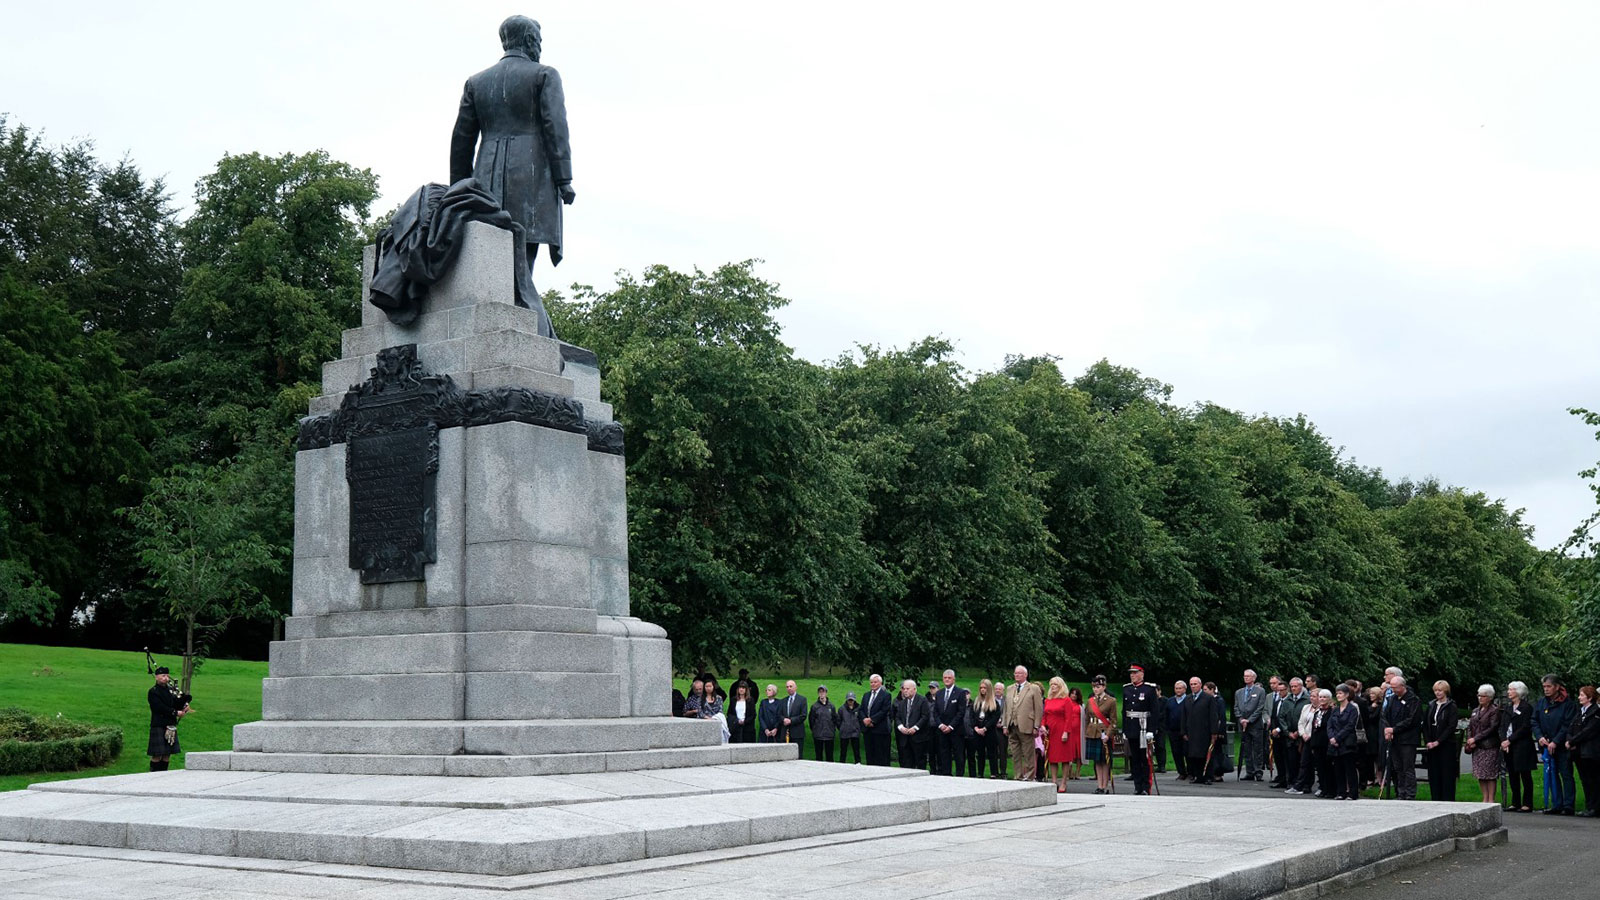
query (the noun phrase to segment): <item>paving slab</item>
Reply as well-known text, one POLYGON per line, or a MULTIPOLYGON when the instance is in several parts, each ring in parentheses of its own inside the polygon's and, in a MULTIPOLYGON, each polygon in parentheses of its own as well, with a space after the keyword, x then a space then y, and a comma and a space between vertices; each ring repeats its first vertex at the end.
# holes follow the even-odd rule
MULTIPOLYGON (((346 836, 373 859, 404 851, 407 865, 451 866, 456 872, 389 869, 330 862, 278 862, 292 874, 251 882, 248 867, 274 864, 268 860, 0 842, 0 895, 81 900, 98 896, 139 896, 144 886, 163 886, 162 897, 239 896, 249 891, 276 897, 468 898, 747 897, 769 892, 771 880, 752 869, 805 872, 799 896, 1013 898, 1020 877, 1032 896, 1125 900, 1140 898, 1231 900, 1277 895, 1286 900, 1317 896, 1503 836, 1498 808, 1479 804, 1390 803, 1286 805, 1294 800, 1063 795, 1039 809, 867 827, 878 810, 922 806, 960 797, 963 780, 924 776, 658 798, 645 797, 522 809, 386 810, 425 816, 405 823, 366 822, 346 836), (543 871, 504 875, 535 867, 552 852, 565 864, 543 871), (865 811, 858 820, 836 813, 845 800, 865 811), (458 872, 468 858, 476 859, 477 875, 458 872), (576 845, 551 839, 557 832, 582 838, 576 845), (749 843, 720 847, 748 830, 749 843), (117 886, 132 884, 134 893, 113 894, 117 886)), ((239 814, 230 803, 217 803, 208 813, 174 808, 173 827, 189 828, 209 814, 219 823, 239 814)), ((326 835, 337 829, 317 819, 320 806, 299 804, 297 828, 326 835)), ((40 813, 36 798, 0 795, 0 809, 40 813)), ((76 807, 85 819, 105 819, 121 799, 76 807)), ((628 773, 633 791, 659 789, 641 773, 628 773)), ((92 796, 58 792, 55 799, 81 803, 92 796)))
POLYGON ((506 876, 701 852, 858 830, 988 814, 1007 807, 1055 805, 1056 796, 1049 787, 933 777, 921 772, 787 760, 700 769, 667 769, 599 775, 472 778, 285 773, 173 772, 159 778, 135 776, 81 781, 71 791, 46 788, 0 795, 0 839, 206 855, 506 876))

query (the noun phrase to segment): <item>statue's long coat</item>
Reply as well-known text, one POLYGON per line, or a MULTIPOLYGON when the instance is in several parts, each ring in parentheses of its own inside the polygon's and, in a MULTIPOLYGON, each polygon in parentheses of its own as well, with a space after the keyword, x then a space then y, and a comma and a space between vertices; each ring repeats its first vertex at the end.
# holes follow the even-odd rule
POLYGON ((557 70, 539 63, 520 51, 508 51, 497 64, 467 79, 449 153, 452 183, 473 176, 524 229, 526 242, 549 245, 553 263, 560 263, 562 242, 562 204, 558 187, 572 181, 570 151, 562 85, 557 70))

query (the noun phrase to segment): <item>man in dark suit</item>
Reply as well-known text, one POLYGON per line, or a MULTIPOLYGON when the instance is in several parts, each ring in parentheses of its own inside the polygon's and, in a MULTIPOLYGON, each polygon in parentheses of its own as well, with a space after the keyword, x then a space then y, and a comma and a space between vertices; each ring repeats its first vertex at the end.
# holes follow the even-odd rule
POLYGON ((947 669, 942 676, 943 686, 936 694, 933 706, 934 723, 937 734, 937 762, 935 774, 947 776, 964 772, 966 714, 969 701, 969 692, 955 685, 955 672, 947 669))
POLYGON ((893 700, 890 691, 884 687, 881 675, 873 674, 869 680, 869 688, 862 700, 862 728, 866 741, 866 764, 876 766, 890 766, 890 743, 893 700))
POLYGON ((1222 714, 1220 706, 1216 698, 1204 691, 1202 679, 1195 677, 1189 680, 1189 699, 1185 703, 1183 719, 1185 752, 1187 757, 1187 768, 1191 781, 1198 784, 1212 784, 1212 766, 1216 752, 1226 752, 1225 747, 1218 751, 1217 745, 1223 733, 1220 727, 1222 714))
POLYGON ((894 703, 894 719, 899 742, 899 755, 901 768, 925 768, 928 743, 934 733, 930 706, 926 698, 917 693, 917 682, 911 678, 903 682, 900 697, 894 703))
POLYGON ((1168 738, 1171 747, 1175 769, 1180 780, 1187 780, 1188 775, 1186 749, 1183 738, 1184 730, 1184 715, 1188 698, 1186 682, 1180 680, 1174 683, 1174 695, 1162 700, 1161 729, 1168 738))
POLYGON ((574 202, 570 148, 561 79, 556 69, 540 64, 541 32, 538 22, 520 15, 504 20, 498 31, 505 53, 497 64, 467 79, 450 148, 450 176, 452 183, 470 177, 494 197, 522 229, 530 270, 540 244, 548 245, 553 266, 562 258, 562 205, 574 202))
POLYGON ((1393 693, 1382 714, 1383 735, 1391 750, 1391 764, 1397 795, 1400 799, 1414 800, 1416 795, 1415 761, 1423 715, 1423 707, 1420 698, 1409 689, 1403 676, 1395 675, 1388 684, 1393 693))
POLYGON ((796 744, 800 749, 799 758, 804 759, 807 713, 807 703, 804 697, 797 693, 797 685, 792 679, 786 682, 787 697, 780 701, 784 704, 780 742, 796 744))

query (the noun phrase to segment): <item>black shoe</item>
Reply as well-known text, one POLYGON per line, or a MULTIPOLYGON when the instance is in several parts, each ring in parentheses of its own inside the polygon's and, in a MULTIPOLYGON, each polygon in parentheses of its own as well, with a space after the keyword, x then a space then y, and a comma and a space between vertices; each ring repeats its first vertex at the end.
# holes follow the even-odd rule
POLYGON ((1125 776, 1122 780, 1131 782, 1134 781, 1134 776, 1130 774, 1130 775, 1125 776))
POLYGON ((1546 808, 1541 810, 1541 814, 1548 815, 1560 815, 1560 810, 1556 808, 1546 808))
POLYGON ((1575 811, 1571 808, 1563 808, 1560 812, 1561 815, 1568 816, 1575 816, 1575 811))
POLYGON ((1150 792, 1146 790, 1136 790, 1136 796, 1148 796, 1150 792))
POLYGON ((1597 816, 1595 810, 1586 810, 1577 812, 1574 814, 1578 817, 1592 818, 1597 816))

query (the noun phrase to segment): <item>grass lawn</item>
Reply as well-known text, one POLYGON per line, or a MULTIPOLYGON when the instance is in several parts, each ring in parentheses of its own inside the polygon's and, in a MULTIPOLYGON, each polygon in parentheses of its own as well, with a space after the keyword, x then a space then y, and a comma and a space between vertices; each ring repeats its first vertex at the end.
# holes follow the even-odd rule
MULTIPOLYGON (((145 696, 154 679, 147 674, 143 653, 0 643, 0 705, 21 707, 39 715, 120 727, 123 732, 123 751, 111 765, 92 770, 0 776, 0 791, 18 790, 36 782, 148 771, 147 743, 150 713, 145 696)), ((231 749, 232 725, 261 718, 261 680, 267 673, 267 663, 211 659, 203 663, 192 685, 194 713, 180 724, 180 740, 185 751, 231 749)), ((175 657, 157 660, 176 669, 182 661, 175 657)), ((174 760, 174 769, 182 766, 182 756, 174 760)))

